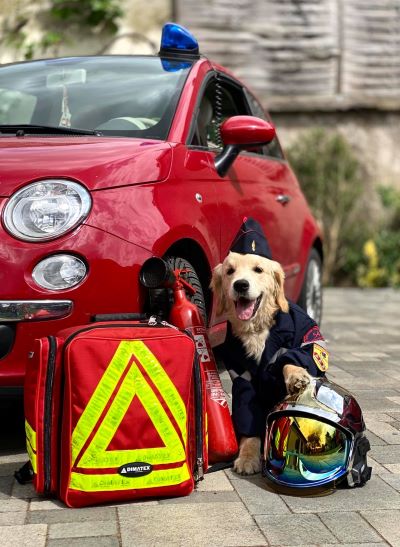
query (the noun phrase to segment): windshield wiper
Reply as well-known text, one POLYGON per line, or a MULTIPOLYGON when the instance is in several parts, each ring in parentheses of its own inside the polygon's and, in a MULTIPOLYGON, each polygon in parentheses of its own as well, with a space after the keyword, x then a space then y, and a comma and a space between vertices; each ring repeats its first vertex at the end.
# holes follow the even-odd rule
POLYGON ((102 136, 103 134, 99 131, 94 130, 78 129, 60 126, 51 126, 31 124, 0 124, 0 133, 14 133, 18 136, 23 136, 26 134, 54 134, 87 135, 102 136))

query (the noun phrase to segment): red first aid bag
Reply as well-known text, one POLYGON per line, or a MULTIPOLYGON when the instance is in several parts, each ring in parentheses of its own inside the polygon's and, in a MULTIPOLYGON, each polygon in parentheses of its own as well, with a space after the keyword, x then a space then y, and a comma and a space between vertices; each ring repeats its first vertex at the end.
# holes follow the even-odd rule
POLYGON ((35 351, 28 367, 25 384, 25 409, 27 448, 34 474, 34 486, 38 492, 59 497, 67 506, 74 507, 151 497, 181 496, 189 494, 194 489, 194 482, 201 479, 207 467, 205 403, 203 397, 204 381, 193 339, 190 335, 171 326, 154 322, 154 324, 135 322, 102 322, 72 329, 36 341, 35 351))

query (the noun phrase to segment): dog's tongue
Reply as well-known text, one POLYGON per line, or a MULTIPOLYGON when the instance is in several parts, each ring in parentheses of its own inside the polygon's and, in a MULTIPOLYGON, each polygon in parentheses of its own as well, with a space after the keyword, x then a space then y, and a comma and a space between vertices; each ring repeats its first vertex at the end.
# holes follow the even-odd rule
POLYGON ((236 303, 236 311, 237 315, 240 320, 248 320, 252 317, 254 310, 256 300, 250 300, 243 298, 239 298, 237 302, 236 303))

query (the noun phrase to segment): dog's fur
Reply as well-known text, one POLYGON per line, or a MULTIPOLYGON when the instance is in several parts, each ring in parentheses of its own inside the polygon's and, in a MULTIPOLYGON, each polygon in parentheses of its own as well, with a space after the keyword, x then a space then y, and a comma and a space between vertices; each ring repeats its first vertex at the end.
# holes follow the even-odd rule
MULTIPOLYGON (((284 292, 284 273, 279 263, 257 255, 230 252, 223 262, 214 269, 211 284, 216 299, 218 315, 226 314, 227 319, 231 322, 233 334, 241 340, 248 356, 253 358, 259 363, 271 328, 274 323, 274 316, 280 310, 287 313, 289 307, 284 292)), ((260 471, 260 439, 255 437, 242 437, 240 441, 238 458, 234 461, 234 470, 241 474, 252 474, 260 471)), ((310 377, 306 370, 295 365, 288 364, 283 367, 284 380, 289 394, 298 392, 306 387, 310 381, 310 377)))

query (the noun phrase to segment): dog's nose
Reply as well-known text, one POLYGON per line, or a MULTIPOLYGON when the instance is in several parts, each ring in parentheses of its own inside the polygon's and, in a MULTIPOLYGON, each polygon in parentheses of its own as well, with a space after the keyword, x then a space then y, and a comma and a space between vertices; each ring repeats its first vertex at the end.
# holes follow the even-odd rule
POLYGON ((244 279, 241 279, 234 282, 233 286, 236 292, 241 293, 242 293, 246 292, 249 288, 249 286, 250 286, 248 281, 244 279))

